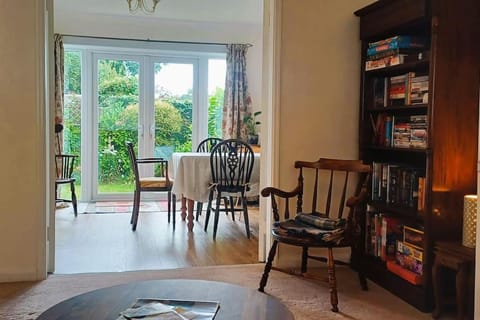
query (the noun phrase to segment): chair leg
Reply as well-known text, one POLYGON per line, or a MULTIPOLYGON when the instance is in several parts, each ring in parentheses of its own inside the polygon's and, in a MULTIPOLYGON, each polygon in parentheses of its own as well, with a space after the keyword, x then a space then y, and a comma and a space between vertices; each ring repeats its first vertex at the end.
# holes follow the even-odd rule
POLYGON ((56 206, 58 199, 58 185, 59 184, 55 183, 55 206, 56 206))
POLYGON ((364 291, 368 291, 368 287, 366 278, 364 273, 362 272, 364 271, 359 271, 358 274, 359 279, 361 288, 364 291))
POLYGON ((203 203, 201 202, 197 202, 196 215, 196 221, 198 221, 199 217, 201 214, 203 207, 203 203))
POLYGON ((168 223, 170 223, 171 207, 171 191, 168 191, 167 194, 167 211, 168 223))
POLYGON ((301 268, 301 273, 306 273, 307 271, 308 252, 308 247, 303 247, 302 253, 301 268))
POLYGON ((139 190, 135 190, 134 197, 134 203, 132 215, 132 230, 135 231, 136 229, 138 218, 139 212, 140 192, 139 190))
POLYGON ((334 312, 338 312, 339 311, 338 306, 338 300, 336 283, 335 268, 335 262, 333 256, 333 250, 332 248, 328 248, 328 278, 330 290, 330 297, 332 308, 331 310, 334 312))
MULTIPOLYGON (((235 221, 235 207, 234 200, 233 196, 230 196, 229 198, 230 208, 232 216, 232 220, 235 221)), ((225 206, 226 212, 229 212, 226 210, 228 210, 227 206, 225 206)), ((226 197, 225 199, 227 199, 226 197)), ((228 216, 228 213, 227 214, 228 216)))
POLYGON ((248 210, 247 201, 246 197, 242 195, 242 202, 244 217, 245 226, 247 235, 247 238, 250 239, 250 232, 249 223, 248 210))
POLYGON ((264 272, 261 279, 259 286, 258 291, 263 292, 268 280, 269 272, 271 271, 272 265, 273 260, 275 256, 278 243, 275 239, 269 252, 269 253, 266 265, 265 264, 264 272))
POLYGON ((176 196, 175 194, 171 194, 172 200, 172 216, 173 226, 173 230, 175 230, 176 218, 176 196))
POLYGON ((220 205, 221 199, 220 194, 218 194, 216 200, 216 204, 214 222, 214 226, 213 237, 214 241, 216 239, 216 235, 218 226, 220 209, 220 205))
POLYGON ((211 205, 213 200, 213 191, 210 191, 209 196, 209 198, 206 213, 205 222, 204 231, 207 231, 207 229, 209 221, 211 209, 211 205))
POLYGON ((74 212, 74 216, 77 217, 78 213, 77 206, 77 198, 76 196, 74 182, 70 183, 71 194, 71 198, 74 212))

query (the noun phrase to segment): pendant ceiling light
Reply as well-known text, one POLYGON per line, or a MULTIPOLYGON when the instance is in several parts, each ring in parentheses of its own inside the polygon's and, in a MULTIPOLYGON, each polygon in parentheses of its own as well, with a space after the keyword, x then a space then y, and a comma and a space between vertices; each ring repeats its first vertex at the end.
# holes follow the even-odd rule
POLYGON ((140 10, 144 12, 146 14, 153 14, 157 5, 160 1, 161 0, 126 0, 129 6, 129 12, 133 14, 140 10))

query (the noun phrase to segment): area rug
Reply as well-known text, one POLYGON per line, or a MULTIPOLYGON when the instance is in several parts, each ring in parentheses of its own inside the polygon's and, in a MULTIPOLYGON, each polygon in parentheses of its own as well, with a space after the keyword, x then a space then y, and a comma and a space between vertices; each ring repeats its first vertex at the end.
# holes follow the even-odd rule
MULTIPOLYGON (((153 279, 196 279, 226 282, 256 289, 263 271, 264 264, 200 267, 154 271, 140 271, 113 273, 100 273, 69 275, 50 275, 47 280, 39 282, 30 282, 6 284, 0 284, 0 320, 33 320, 48 308, 65 299, 96 289, 136 281, 141 281, 153 279)), ((431 314, 423 313, 414 308, 380 287, 369 281, 369 291, 362 291, 359 284, 357 274, 347 267, 338 267, 337 276, 340 313, 333 313, 330 309, 329 290, 325 283, 310 279, 296 277, 279 271, 272 270, 268 283, 265 289, 267 294, 277 298, 287 306, 297 320, 337 319, 354 320, 386 319, 393 320, 431 319, 431 314)), ((314 271, 328 273, 324 269, 314 271)), ((219 320, 233 320, 231 319, 215 319, 219 320)))
MULTIPOLYGON (((133 208, 133 202, 129 201, 122 201, 110 202, 100 201, 98 202, 94 202, 88 203, 83 213, 88 214, 96 213, 97 214, 102 214, 125 213, 131 213, 133 208)), ((167 201, 142 201, 140 204, 140 212, 156 212, 167 211, 168 207, 167 205, 167 201)))

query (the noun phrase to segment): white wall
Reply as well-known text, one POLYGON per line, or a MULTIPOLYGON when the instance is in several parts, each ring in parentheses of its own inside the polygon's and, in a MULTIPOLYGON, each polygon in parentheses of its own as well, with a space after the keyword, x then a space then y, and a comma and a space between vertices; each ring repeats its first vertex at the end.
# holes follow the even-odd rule
MULTIPOLYGON (((359 19, 353 15, 354 11, 372 2, 372 0, 352 1, 324 0, 301 0, 302 5, 296 0, 282 0, 281 26, 279 103, 276 111, 279 115, 278 160, 278 185, 282 188, 292 189, 295 184, 298 172, 292 168, 295 160, 315 161, 320 157, 330 157, 348 159, 358 159, 358 129, 360 74, 360 56, 359 19)), ((300 251, 279 247, 279 264, 299 266, 300 251)))
POLYGON ((261 97, 262 61, 262 22, 255 24, 198 22, 174 20, 161 20, 147 16, 136 15, 132 16, 118 16, 70 13, 63 12, 55 16, 55 33, 70 35, 105 37, 125 39, 141 39, 145 40, 194 42, 211 43, 249 43, 253 45, 247 52, 247 61, 249 89, 253 101, 252 105, 254 109, 260 106, 261 97))
POLYGON ((44 27, 45 1, 33 0, 23 1, 0 1, 0 41, 2 45, 0 52, 0 107, 0 148, 3 152, 0 161, 0 282, 40 279, 46 275, 45 253, 46 249, 46 192, 47 184, 45 176, 46 166, 45 126, 45 85, 44 52, 45 48, 44 27))

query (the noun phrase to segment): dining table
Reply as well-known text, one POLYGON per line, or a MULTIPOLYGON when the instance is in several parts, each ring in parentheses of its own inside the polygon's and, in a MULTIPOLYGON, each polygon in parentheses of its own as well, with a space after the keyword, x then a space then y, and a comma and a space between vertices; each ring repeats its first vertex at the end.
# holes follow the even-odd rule
MULTIPOLYGON (((174 180, 173 184, 172 191, 177 197, 181 196, 182 200, 181 213, 183 221, 187 220, 187 225, 189 232, 193 231, 194 221, 193 213, 195 201, 204 203, 208 203, 210 189, 209 188, 212 178, 210 163, 210 153, 202 152, 174 152, 169 161, 169 176, 174 180)), ((247 197, 254 197, 259 195, 260 165, 260 153, 254 153, 254 163, 249 185, 249 189, 246 193, 247 197)))

